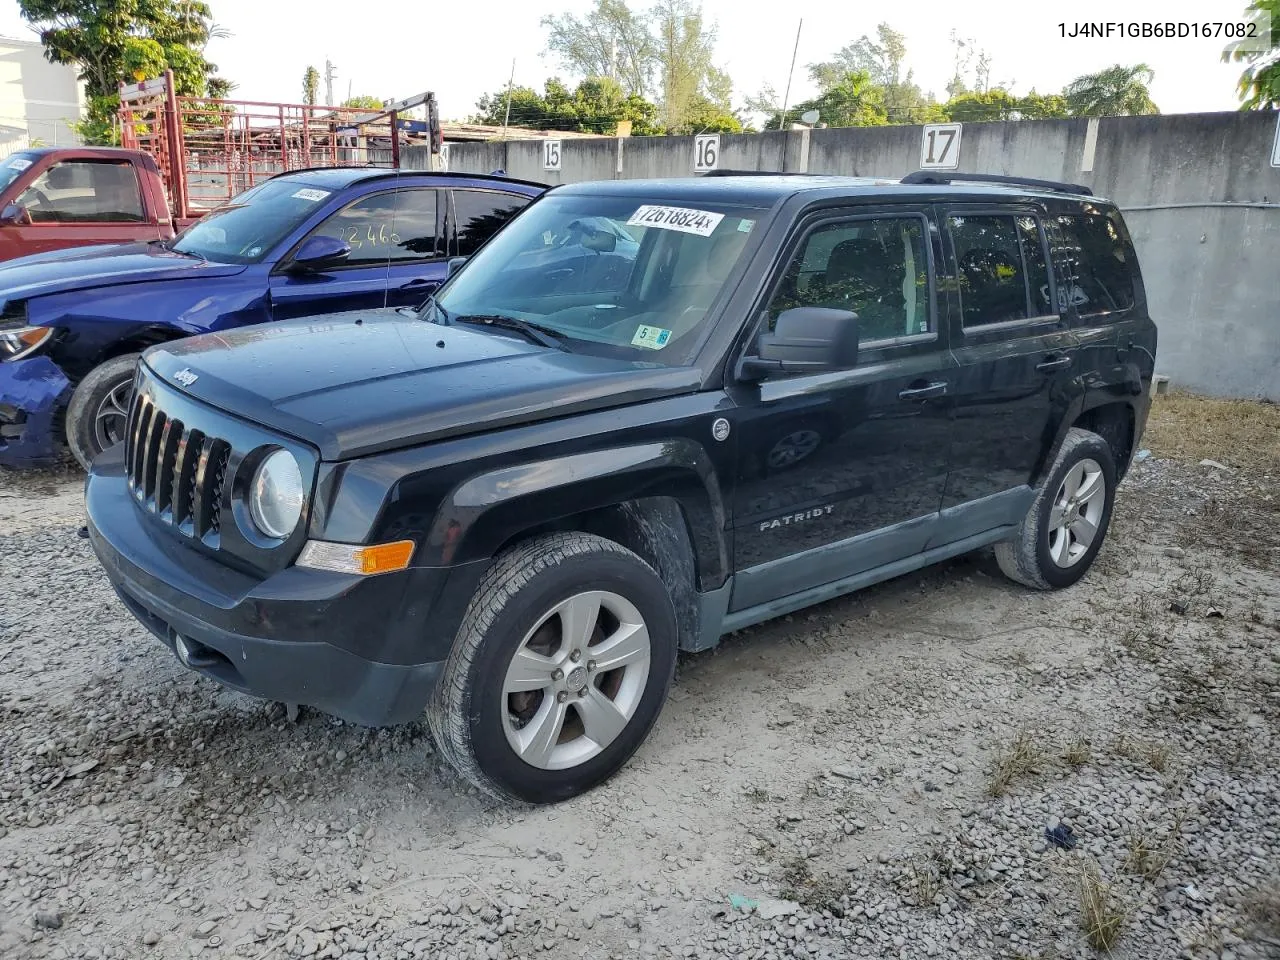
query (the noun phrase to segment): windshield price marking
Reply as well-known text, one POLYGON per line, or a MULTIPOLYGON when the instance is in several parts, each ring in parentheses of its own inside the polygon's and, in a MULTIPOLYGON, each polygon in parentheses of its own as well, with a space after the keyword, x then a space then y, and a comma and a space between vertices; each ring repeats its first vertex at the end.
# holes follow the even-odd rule
POLYGON ((723 218, 723 214, 701 210, 653 205, 642 205, 627 221, 628 225, 651 227, 678 231, 704 237, 710 236, 723 218))
POLYGON ((292 198, 302 199, 314 202, 319 202, 329 196, 329 191, 310 188, 304 188, 298 190, 292 194, 292 198))

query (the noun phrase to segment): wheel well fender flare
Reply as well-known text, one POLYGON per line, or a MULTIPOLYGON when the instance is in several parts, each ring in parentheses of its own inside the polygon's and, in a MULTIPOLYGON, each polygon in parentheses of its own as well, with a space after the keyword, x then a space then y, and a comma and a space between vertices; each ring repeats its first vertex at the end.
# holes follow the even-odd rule
POLYGON ((476 475, 459 484, 444 498, 422 545, 420 562, 441 566, 489 559, 513 539, 572 517, 648 498, 666 497, 678 504, 693 550, 697 576, 703 590, 721 586, 728 571, 727 511, 711 460, 703 447, 688 438, 676 438, 519 464, 476 475))

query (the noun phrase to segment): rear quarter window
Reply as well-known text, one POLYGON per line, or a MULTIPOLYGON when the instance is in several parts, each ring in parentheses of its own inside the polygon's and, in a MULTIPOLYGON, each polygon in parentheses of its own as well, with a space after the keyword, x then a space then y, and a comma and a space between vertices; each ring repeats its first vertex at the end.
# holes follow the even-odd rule
POLYGON ((1079 316, 1091 316, 1130 309, 1136 301, 1138 269, 1133 245, 1117 213, 1106 214, 1097 213, 1063 214, 1053 218, 1064 280, 1059 289, 1060 306, 1073 308, 1079 316))

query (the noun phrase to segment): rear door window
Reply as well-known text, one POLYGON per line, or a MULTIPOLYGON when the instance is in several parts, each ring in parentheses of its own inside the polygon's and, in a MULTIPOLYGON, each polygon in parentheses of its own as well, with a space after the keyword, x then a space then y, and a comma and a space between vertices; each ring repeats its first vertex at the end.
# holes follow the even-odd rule
POLYGON ((1136 257, 1126 232, 1115 217, 1098 214, 1074 214, 1055 216, 1059 253, 1066 282, 1060 292, 1063 308, 1070 306, 1082 317, 1130 309, 1135 301, 1136 257))
POLYGON ((956 262, 964 328, 1029 319, 1054 314, 1042 233, 1037 218, 1028 215, 952 214, 948 221, 956 262))
POLYGON ((454 190, 455 256, 470 256, 529 202, 530 198, 491 191, 454 190))
POLYGON ((27 209, 33 223, 74 223, 97 222, 123 223, 144 222, 145 218, 138 179, 132 164, 127 162, 72 160, 56 163, 44 172, 23 193, 16 203, 27 209))

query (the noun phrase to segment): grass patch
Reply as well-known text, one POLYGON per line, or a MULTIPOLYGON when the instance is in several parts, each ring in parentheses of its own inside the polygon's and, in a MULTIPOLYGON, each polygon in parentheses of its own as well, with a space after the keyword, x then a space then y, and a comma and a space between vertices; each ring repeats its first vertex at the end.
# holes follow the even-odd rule
POLYGON ((1096 950, 1110 952, 1120 938, 1128 919, 1129 913, 1110 884, 1104 881, 1095 860, 1086 860, 1081 866, 1078 879, 1081 922, 1087 942, 1096 950))
POLYGON ((1029 731, 1023 730, 1008 744, 999 750, 987 786, 987 793, 993 797, 1003 796, 1014 782, 1031 773, 1044 761, 1046 754, 1029 731))
POLYGON ((1063 752, 1063 761, 1073 769, 1078 769, 1091 761, 1092 757, 1092 749, 1090 741, 1084 737, 1079 737, 1066 746, 1063 752))
POLYGON ((1177 392, 1155 397, 1142 444, 1152 450, 1154 456, 1197 463, 1202 459, 1212 459, 1231 467, 1239 468, 1272 469, 1280 463, 1280 406, 1253 401, 1210 398, 1177 392))
POLYGON ((1152 769, 1158 773, 1167 772, 1172 753, 1171 748, 1166 744, 1150 744, 1145 751, 1145 760, 1152 769))
POLYGON ((782 887, 781 896, 785 899, 794 901, 811 910, 825 910, 832 911, 838 908, 840 899, 848 891, 847 884, 838 878, 828 876, 820 877, 814 875, 808 861, 801 857, 794 857, 784 862, 778 878, 782 887))

